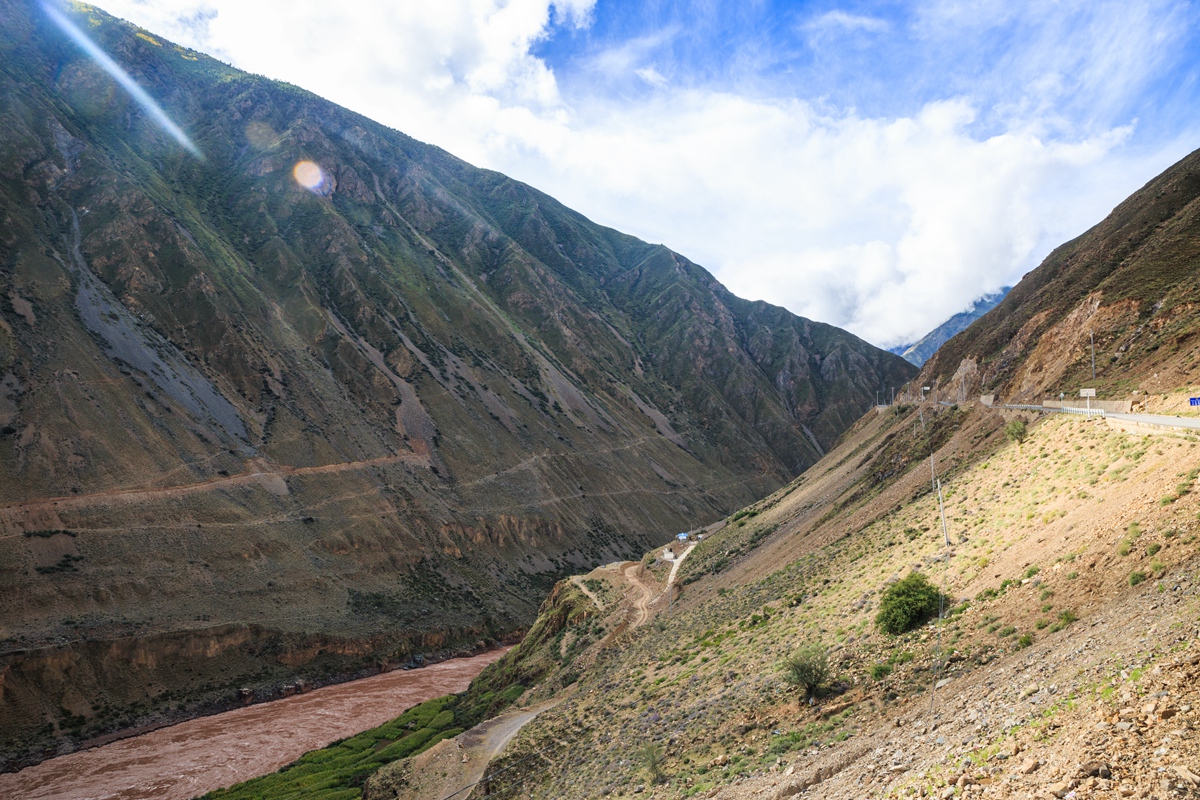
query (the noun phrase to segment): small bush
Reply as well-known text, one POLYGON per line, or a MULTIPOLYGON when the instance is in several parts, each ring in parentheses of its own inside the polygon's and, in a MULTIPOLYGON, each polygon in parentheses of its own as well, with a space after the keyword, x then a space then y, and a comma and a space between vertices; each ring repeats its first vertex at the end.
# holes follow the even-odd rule
POLYGON ((1017 641, 1017 649, 1023 649, 1029 647, 1033 642, 1033 636, 1029 633, 1025 633, 1020 636, 1017 641))
POLYGON ((1147 556, 1153 556, 1161 550, 1161 545, 1157 543, 1150 543, 1146 548, 1146 552, 1147 556))
POLYGON ((880 599, 880 607, 875 620, 876 625, 882 632, 897 635, 913 629, 939 614, 942 607, 949 600, 932 585, 922 573, 912 572, 907 577, 888 587, 883 593, 880 599))
POLYGON ((828 658, 826 649, 820 645, 807 645, 800 648, 785 660, 782 667, 786 681, 798 687, 806 694, 813 694, 826 682, 829 676, 828 658))
POLYGON ((997 633, 1001 637, 1007 637, 1012 635, 1016 632, 1016 628, 1013 626, 1006 626, 997 633))
POLYGON ((1147 574, 1139 571, 1134 571, 1130 573, 1128 581, 1130 586, 1135 586, 1146 580, 1147 574))
POLYGON ((1061 630, 1078 620, 1078 617, 1073 610, 1068 609, 1060 612, 1056 623, 1050 627, 1049 632, 1054 633, 1061 630))
POLYGON ((664 768, 664 754, 661 746, 654 743, 648 743, 639 748, 635 754, 635 759, 646 771, 652 784, 659 784, 664 782, 666 778, 664 768))
POLYGON ((1035 576, 1040 572, 1040 568, 1036 565, 1031 565, 1025 572, 1023 576, 1025 579, 1029 579, 1035 576))
POLYGON ((1014 419, 1007 423, 1004 429, 1005 436, 1008 440, 1016 442, 1019 444, 1023 443, 1027 437, 1027 428, 1025 422, 1020 419, 1014 419))
POLYGON ((876 681, 881 681, 890 675, 892 670, 890 665, 881 663, 877 663, 872 665, 867 669, 872 679, 876 681))
POLYGON ((1035 626, 1039 631, 1045 628, 1050 624, 1048 619, 1040 619, 1036 621, 1035 626))
POLYGON ((1128 556, 1131 550, 1131 543, 1126 539, 1122 539, 1117 546, 1117 554, 1122 557, 1128 556))

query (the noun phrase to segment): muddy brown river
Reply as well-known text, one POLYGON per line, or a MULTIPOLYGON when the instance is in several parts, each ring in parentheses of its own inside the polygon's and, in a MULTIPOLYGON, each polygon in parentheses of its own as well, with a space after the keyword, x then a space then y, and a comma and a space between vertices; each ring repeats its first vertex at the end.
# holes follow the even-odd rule
POLYGON ((274 771, 308 751, 384 723, 414 705, 435 697, 464 690, 484 667, 501 657, 507 649, 497 649, 474 657, 449 660, 417 670, 396 671, 190 721, 92 749, 55 758, 16 773, 0 774, 0 797, 29 800, 183 800, 274 771))

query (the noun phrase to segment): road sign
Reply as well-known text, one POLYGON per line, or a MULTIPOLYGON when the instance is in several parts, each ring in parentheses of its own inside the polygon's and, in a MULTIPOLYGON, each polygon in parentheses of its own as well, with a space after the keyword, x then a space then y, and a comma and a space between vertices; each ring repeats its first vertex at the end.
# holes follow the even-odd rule
POLYGON ((1093 388, 1081 388, 1080 391, 1080 397, 1085 398, 1091 398, 1096 397, 1096 390, 1093 388))
POLYGON ((1200 397, 1193 397, 1189 398, 1189 402, 1190 406, 1200 406, 1200 397))

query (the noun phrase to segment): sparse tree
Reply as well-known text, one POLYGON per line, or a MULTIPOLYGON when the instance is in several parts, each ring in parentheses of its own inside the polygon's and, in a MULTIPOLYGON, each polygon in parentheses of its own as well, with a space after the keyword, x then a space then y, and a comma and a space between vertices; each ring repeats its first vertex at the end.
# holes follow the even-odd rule
POLYGON ((665 759, 662 747, 656 743, 651 742, 644 745, 638 749, 635 755, 636 760, 646 771, 652 784, 658 784, 664 782, 667 776, 664 770, 665 759))
POLYGON ((824 646, 817 644, 809 644, 801 647, 784 660, 782 667, 786 681, 801 689, 804 694, 813 694, 828 680, 829 670, 827 650, 824 646))
POLYGON ((1018 418, 1012 420, 1007 423, 1004 429, 1005 436, 1011 441, 1021 444, 1024 442, 1027 436, 1027 428, 1025 423, 1022 419, 1018 418))

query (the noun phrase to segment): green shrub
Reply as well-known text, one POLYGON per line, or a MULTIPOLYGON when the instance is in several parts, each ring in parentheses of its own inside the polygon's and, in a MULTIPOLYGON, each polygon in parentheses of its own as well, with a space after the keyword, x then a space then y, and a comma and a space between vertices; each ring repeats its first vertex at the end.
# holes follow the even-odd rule
POLYGON ((1078 617, 1073 610, 1068 609, 1060 612, 1058 616, 1058 621, 1050 627, 1049 632, 1054 633, 1061 630, 1078 620, 1078 617))
POLYGON ((807 645, 800 648, 785 660, 782 666, 785 678, 788 682, 800 688, 803 693, 810 694, 816 692, 827 680, 829 676, 828 656, 825 647, 818 645, 807 645))
POLYGON ((1034 639, 1030 633, 1025 633, 1020 636, 1017 641, 1017 649, 1023 649, 1030 646, 1034 639))
POLYGON ((872 665, 867 669, 872 679, 876 681, 881 681, 891 674, 892 668, 890 665, 882 663, 877 663, 872 665))
POLYGON ((933 586, 922 573, 914 571, 905 578, 889 586, 883 593, 880 599, 880 607, 875 620, 876 625, 882 632, 896 635, 912 630, 932 618, 937 616, 948 599, 933 586))
POLYGON ((1147 577, 1146 573, 1138 571, 1134 571, 1130 573, 1128 580, 1130 586, 1135 586, 1144 581, 1147 577))
POLYGON ((1161 545, 1157 543, 1150 543, 1146 548, 1146 552, 1147 556, 1153 556, 1161 550, 1161 545))

